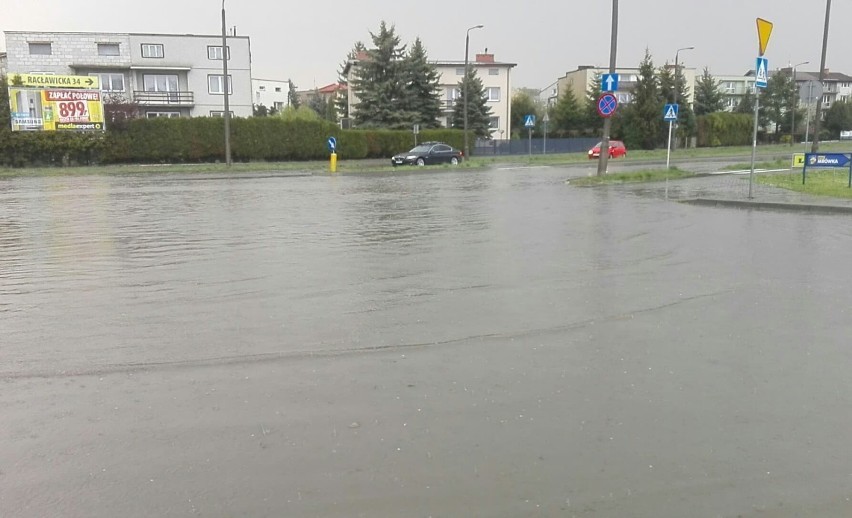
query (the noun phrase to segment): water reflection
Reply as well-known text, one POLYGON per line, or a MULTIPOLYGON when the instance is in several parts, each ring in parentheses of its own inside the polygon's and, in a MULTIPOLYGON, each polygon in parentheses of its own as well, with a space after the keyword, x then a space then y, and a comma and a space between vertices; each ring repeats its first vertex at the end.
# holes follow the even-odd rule
MULTIPOLYGON (((445 342, 475 337, 546 331, 598 319, 614 318, 734 288, 751 279, 741 270, 743 245, 757 234, 773 255, 803 254, 791 246, 788 215, 714 211, 668 203, 624 189, 577 189, 564 184, 564 173, 556 169, 502 171, 380 174, 347 176, 246 178, 142 176, 105 176, 8 179, 0 182, 0 313, 2 374, 78 371, 139 364, 445 342)), ((837 260, 820 252, 836 249, 836 237, 846 229, 835 218, 823 217, 816 226, 807 217, 797 223, 811 245, 804 259, 825 268, 837 260)), ((813 283, 814 272, 785 268, 782 274, 813 283)), ((757 253, 748 264, 748 271, 759 269, 767 257, 757 253)))

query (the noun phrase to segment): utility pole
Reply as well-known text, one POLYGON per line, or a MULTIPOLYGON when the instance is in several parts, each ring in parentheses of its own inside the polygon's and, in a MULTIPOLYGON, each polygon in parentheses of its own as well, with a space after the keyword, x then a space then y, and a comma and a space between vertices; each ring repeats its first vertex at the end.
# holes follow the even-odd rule
MULTIPOLYGON (((602 176, 606 173, 609 154, 609 146, 611 126, 611 116, 604 119, 603 136, 601 141, 599 159, 597 171, 597 176, 602 176)), ((609 73, 614 75, 616 67, 617 43, 618 19, 618 0, 612 0, 612 16, 611 39, 610 54, 609 73)))
MULTIPOLYGON (((826 8, 824 32, 819 78, 820 84, 824 84, 825 76, 826 60, 828 37, 830 17, 831 0, 826 0, 826 8)), ((823 95, 818 97, 815 111, 814 136, 811 152, 816 154, 819 150, 822 112, 822 103, 823 95)))
POLYGON ((224 114, 223 112, 224 122, 225 156, 225 162, 227 166, 231 166, 230 131, 230 118, 229 95, 229 90, 230 82, 228 78, 228 55, 227 38, 226 21, 225 0, 222 0, 222 9, 221 13, 222 23, 222 52, 223 70, 224 114))

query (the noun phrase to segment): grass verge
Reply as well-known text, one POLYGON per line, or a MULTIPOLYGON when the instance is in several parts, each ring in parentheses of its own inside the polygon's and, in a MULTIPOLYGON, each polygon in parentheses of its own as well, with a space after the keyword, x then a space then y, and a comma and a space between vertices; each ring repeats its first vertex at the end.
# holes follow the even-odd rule
POLYGON ((810 195, 852 199, 852 189, 848 188, 849 177, 848 170, 837 169, 837 170, 808 171, 806 184, 802 185, 802 175, 800 170, 795 170, 790 174, 761 175, 756 177, 756 181, 762 184, 785 189, 810 195))
MULTIPOLYGON (((769 170, 784 169, 791 169, 791 160, 778 159, 774 161, 755 162, 755 169, 769 170)), ((738 163, 736 164, 732 164, 724 167, 723 170, 728 171, 734 171, 751 170, 751 163, 738 163)))
POLYGON ((693 173, 676 168, 669 169, 652 169, 621 173, 609 174, 600 177, 596 176, 571 180, 570 183, 576 186, 591 186, 607 184, 639 183, 648 182, 654 182, 689 177, 693 176, 693 173))

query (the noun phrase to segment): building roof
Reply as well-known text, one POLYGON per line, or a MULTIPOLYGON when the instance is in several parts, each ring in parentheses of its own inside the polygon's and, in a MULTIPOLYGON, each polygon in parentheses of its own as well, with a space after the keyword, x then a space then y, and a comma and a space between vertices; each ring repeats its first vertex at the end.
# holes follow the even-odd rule
POLYGON ((319 93, 335 93, 338 91, 346 90, 348 86, 344 83, 333 83, 318 89, 319 93))
MULTIPOLYGON (((69 34, 92 35, 102 35, 107 34, 111 35, 144 36, 158 36, 181 37, 214 38, 222 38, 221 34, 206 35, 200 34, 187 34, 165 33, 141 33, 125 32, 103 31, 52 31, 48 30, 38 31, 14 31, 8 30, 3 32, 6 34, 69 34)), ((226 37, 232 39, 236 38, 241 39, 250 39, 249 36, 235 36, 230 34, 226 37)))

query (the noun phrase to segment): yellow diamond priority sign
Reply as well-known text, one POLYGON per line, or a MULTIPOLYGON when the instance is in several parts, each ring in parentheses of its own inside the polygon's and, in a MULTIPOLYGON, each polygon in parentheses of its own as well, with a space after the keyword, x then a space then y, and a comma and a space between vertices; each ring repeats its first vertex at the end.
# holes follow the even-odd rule
POLYGON ((773 27, 773 23, 761 18, 756 18, 759 40, 759 56, 763 56, 769 41, 773 27))

